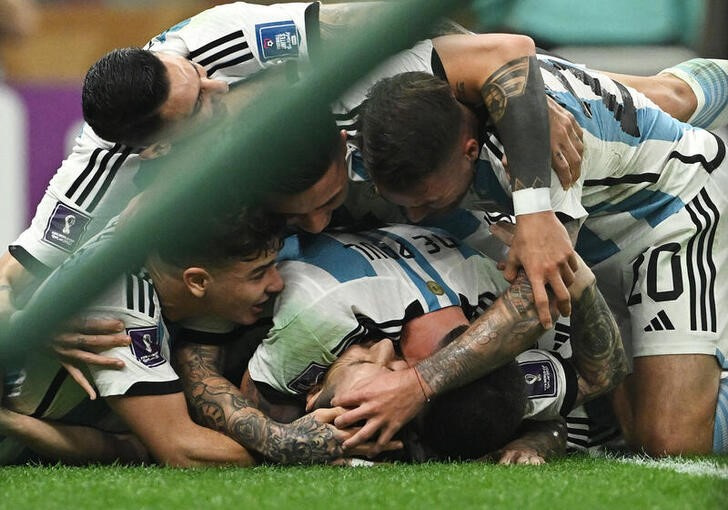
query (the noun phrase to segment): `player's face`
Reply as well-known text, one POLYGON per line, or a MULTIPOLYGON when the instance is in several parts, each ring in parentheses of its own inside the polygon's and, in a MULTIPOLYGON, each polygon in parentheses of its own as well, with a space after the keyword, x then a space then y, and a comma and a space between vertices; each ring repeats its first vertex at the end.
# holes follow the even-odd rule
POLYGON ((263 311, 264 304, 275 294, 281 291, 284 286, 283 281, 275 265, 276 251, 272 251, 254 260, 234 262, 224 268, 211 271, 212 281, 208 291, 211 305, 210 313, 215 316, 241 324, 247 325, 255 323, 263 311))
POLYGON ((329 370, 324 381, 324 392, 333 390, 333 396, 343 394, 353 388, 364 379, 392 371, 408 369, 408 363, 395 353, 393 342, 387 338, 380 341, 354 345, 348 348, 329 370))
POLYGON ((324 175, 312 186, 303 192, 293 195, 274 195, 268 202, 268 208, 273 212, 286 216, 288 224, 310 233, 319 233, 329 224, 333 211, 339 207, 345 202, 348 192, 348 184, 347 167, 343 147, 341 153, 330 166, 324 175))
POLYGON ((387 200, 403 207, 409 221, 416 223, 429 216, 445 213, 457 207, 463 199, 472 183, 474 174, 474 166, 471 158, 467 157, 458 149, 448 161, 439 169, 422 179, 408 191, 391 191, 377 184, 379 193, 387 200))
POLYGON ((169 97, 160 109, 160 114, 167 122, 169 128, 173 133, 185 125, 187 120, 196 119, 207 119, 225 110, 220 100, 222 95, 228 91, 228 85, 223 81, 208 78, 205 69, 198 64, 178 55, 163 53, 156 54, 164 65, 167 71, 170 83, 169 97))

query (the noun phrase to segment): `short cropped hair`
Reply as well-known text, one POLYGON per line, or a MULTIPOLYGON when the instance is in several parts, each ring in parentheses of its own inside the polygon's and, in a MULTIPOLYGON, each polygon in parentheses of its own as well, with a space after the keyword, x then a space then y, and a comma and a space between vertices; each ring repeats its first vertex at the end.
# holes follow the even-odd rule
POLYGON ((360 142, 364 164, 376 184, 382 188, 397 192, 411 190, 412 186, 418 184, 422 178, 435 172, 451 155, 461 135, 463 113, 447 82, 424 72, 406 72, 380 81, 371 88, 360 112, 361 129, 360 142))
POLYGON ((137 147, 141 147, 157 142, 156 138, 164 127, 164 122, 160 114, 160 109, 169 96, 170 84, 168 73, 162 61, 150 51, 131 47, 112 50, 91 66, 85 77, 82 93, 82 107, 84 119, 99 136, 109 141, 137 147))
POLYGON ((253 260, 273 251, 280 249, 285 228, 285 219, 281 216, 270 213, 258 207, 237 207, 230 211, 215 213, 201 220, 195 228, 205 234, 201 236, 189 236, 183 234, 160 236, 160 243, 156 250, 158 257, 166 263, 181 269, 191 267, 224 268, 230 263, 253 260))
POLYGON ((293 195, 304 192, 318 182, 326 173, 338 157, 345 158, 345 148, 340 140, 340 131, 330 110, 324 110, 314 107, 314 111, 307 115, 296 128, 298 132, 303 134, 305 138, 300 138, 297 145, 291 146, 284 149, 294 154, 298 153, 292 166, 276 171, 264 173, 259 176, 261 187, 276 195, 293 195))

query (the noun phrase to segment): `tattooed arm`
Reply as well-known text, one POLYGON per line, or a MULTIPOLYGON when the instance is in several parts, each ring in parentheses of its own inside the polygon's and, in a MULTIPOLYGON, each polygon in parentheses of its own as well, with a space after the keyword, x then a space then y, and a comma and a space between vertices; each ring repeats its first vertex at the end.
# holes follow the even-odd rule
POLYGON ((532 284, 540 320, 546 329, 552 326, 546 284, 550 286, 562 315, 570 315, 570 300, 567 288, 571 283, 576 264, 575 253, 565 230, 551 209, 549 188, 551 184, 550 143, 553 147, 554 167, 557 171, 580 165, 580 134, 574 137, 566 136, 565 144, 550 142, 549 110, 544 92, 544 86, 532 39, 523 36, 486 34, 470 36, 444 36, 433 40, 434 47, 440 57, 449 82, 458 100, 467 104, 484 103, 498 131, 508 162, 517 228, 515 239, 506 261, 505 278, 514 281, 519 267, 524 268, 532 284), (574 151, 561 148, 577 144, 574 151), (564 154, 574 158, 573 164, 567 161, 564 154))
MULTIPOLYGON (((342 442, 352 434, 337 429, 329 423, 342 411, 334 409, 320 409, 289 424, 283 424, 273 421, 255 407, 255 403, 245 399, 239 390, 220 374, 223 348, 216 346, 184 343, 175 350, 175 367, 183 382, 189 406, 198 422, 210 428, 223 432, 245 447, 256 451, 271 460, 282 464, 324 462, 343 456, 342 442)), ((365 447, 361 452, 348 452, 353 455, 367 452, 365 447)))
POLYGON ((542 464, 548 459, 563 455, 566 449, 567 435, 566 425, 563 420, 539 421, 528 420, 524 422, 519 430, 519 437, 510 442, 500 450, 496 452, 499 464, 528 464, 535 465, 542 464))
POLYGON ((348 447, 354 446, 374 435, 376 431, 380 431, 378 444, 383 444, 418 412, 429 398, 468 383, 502 365, 533 344, 543 330, 539 322, 530 285, 522 270, 517 279, 503 295, 457 339, 439 351, 418 363, 415 367, 378 376, 372 380, 363 380, 346 395, 341 395, 334 400, 333 405, 355 408, 336 419, 335 424, 340 427, 349 426, 361 420, 368 422, 344 445, 348 447))
POLYGON ((570 359, 576 369, 578 380, 578 389, 575 407, 614 388, 627 374, 627 361, 618 327, 611 312, 597 287, 594 275, 580 258, 579 267, 576 273, 576 281, 570 288, 574 305, 571 323, 571 337, 572 355, 570 359))

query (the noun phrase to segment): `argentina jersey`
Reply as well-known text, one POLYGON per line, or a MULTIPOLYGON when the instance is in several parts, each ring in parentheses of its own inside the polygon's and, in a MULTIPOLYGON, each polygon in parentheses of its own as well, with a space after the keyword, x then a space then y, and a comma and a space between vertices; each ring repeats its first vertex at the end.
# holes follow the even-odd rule
MULTIPOLYGON (((555 210, 573 218, 588 216, 581 230, 577 250, 591 266, 622 250, 630 250, 630 256, 636 256, 640 251, 634 251, 645 231, 654 228, 688 204, 705 186, 712 172, 725 162, 725 145, 721 139, 709 132, 678 121, 661 110, 642 94, 598 73, 555 57, 538 55, 547 94, 573 114, 583 131, 584 151, 580 179, 569 191, 562 190, 557 179, 552 180, 552 204, 555 210)), ((481 157, 486 161, 477 168, 476 186, 483 194, 495 185, 508 186, 501 160, 502 146, 493 132, 486 136, 481 157)))
POLYGON ((264 5, 236 2, 213 7, 177 24, 154 37, 144 48, 153 51, 167 51, 186 56, 203 67, 210 78, 223 80, 232 83, 245 78, 265 68, 290 59, 308 59, 307 23, 318 24, 318 4, 299 3, 264 5))
POLYGON ((292 394, 303 394, 318 381, 329 367, 348 346, 372 337, 399 339, 404 324, 414 317, 451 306, 462 306, 468 315, 473 313, 483 299, 490 300, 507 285, 492 261, 444 231, 408 225, 398 225, 354 234, 346 233, 307 235, 289 238, 282 252, 279 268, 286 285, 276 304, 273 327, 248 364, 252 380, 265 383, 282 392, 292 394))

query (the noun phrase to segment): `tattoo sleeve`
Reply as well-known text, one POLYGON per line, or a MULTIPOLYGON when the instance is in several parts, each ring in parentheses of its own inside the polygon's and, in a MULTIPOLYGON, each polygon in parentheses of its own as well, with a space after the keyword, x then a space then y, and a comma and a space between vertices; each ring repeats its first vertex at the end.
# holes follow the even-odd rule
POLYGON ((224 433, 237 441, 245 447, 256 451, 270 460, 283 464, 325 462, 342 456, 341 441, 335 435, 336 430, 332 425, 319 423, 312 415, 307 415, 289 424, 282 424, 274 421, 255 408, 254 403, 244 398, 239 390, 220 374, 223 349, 218 346, 185 343, 175 349, 175 367, 183 382, 186 397, 193 416, 200 424, 224 433))
POLYGON ((457 339, 447 346, 417 364, 417 371, 428 384, 434 396, 472 381, 511 360, 518 354, 530 347, 543 332, 534 303, 532 288, 522 269, 514 282, 500 298, 457 339))
POLYGON ((603 297, 593 281, 573 303, 571 330, 572 360, 579 376, 579 387, 576 402, 577 406, 615 387, 627 374, 627 361, 618 327, 603 297))
POLYGON ((509 164, 512 190, 516 191, 527 188, 549 188, 551 180, 550 159, 550 144, 547 101, 544 92, 544 85, 536 56, 513 59, 496 71, 482 86, 481 95, 501 138, 509 164))

